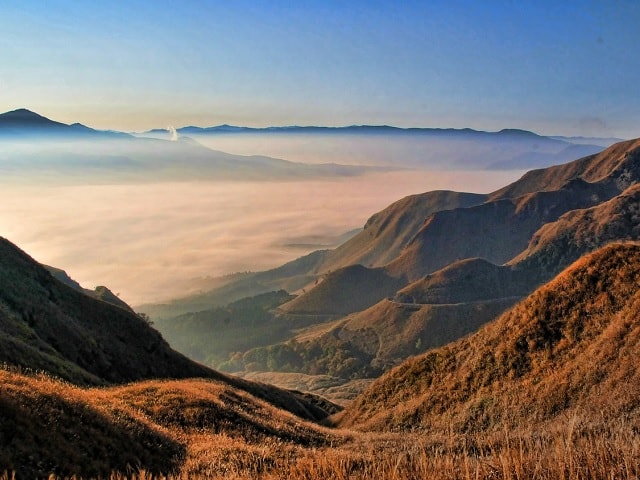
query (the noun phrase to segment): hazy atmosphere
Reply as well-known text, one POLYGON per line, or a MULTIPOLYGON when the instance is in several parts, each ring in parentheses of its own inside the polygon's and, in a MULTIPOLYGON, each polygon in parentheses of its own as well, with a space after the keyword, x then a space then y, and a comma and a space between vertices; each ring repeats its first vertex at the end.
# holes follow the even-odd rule
POLYGON ((93 141, 77 145, 3 144, 0 229, 41 261, 64 269, 84 285, 106 284, 131 303, 154 300, 186 291, 188 279, 272 267, 315 249, 340 244, 345 233, 362 226, 369 216, 403 196, 438 188, 486 193, 516 178, 526 169, 573 159, 612 144, 611 137, 630 138, 640 132, 639 102, 640 60, 630 53, 639 42, 637 2, 584 2, 579 5, 550 2, 405 2, 401 7, 389 2, 235 2, 232 6, 211 2, 184 2, 174 5, 143 1, 86 5, 61 0, 3 5, 0 20, 0 103, 5 111, 24 107, 59 122, 143 134, 150 129, 168 130, 146 136, 185 141, 139 144, 128 140, 111 144, 93 141), (584 148, 531 137, 526 146, 473 140, 424 139, 412 136, 348 135, 185 135, 174 130, 191 125, 207 127, 221 124, 258 127, 292 125, 393 125, 401 127, 469 128, 495 132, 505 128, 530 130, 540 134, 591 136, 584 148), (260 158, 245 159, 221 154, 262 155, 299 163, 295 165, 260 158), (357 166, 340 168, 330 165, 309 168, 299 164, 335 164, 357 166))
POLYGON ((0 0, 0 478, 175 480, 566 479, 640 479, 640 77, 640 0, 459 0, 326 0, 150 1, 0 0))
POLYGON ((361 228, 371 214, 407 194, 442 188, 469 190, 496 188, 512 177, 514 171, 497 175, 493 172, 412 172, 408 173, 373 174, 356 178, 294 182, 210 182, 160 183, 136 185, 85 185, 29 186, 0 183, 0 228, 3 236, 20 245, 39 261, 64 269, 84 286, 106 285, 128 302, 133 304, 179 296, 193 288, 198 277, 217 276, 234 272, 272 268, 316 249, 333 247, 340 243, 341 235, 355 228, 361 228))

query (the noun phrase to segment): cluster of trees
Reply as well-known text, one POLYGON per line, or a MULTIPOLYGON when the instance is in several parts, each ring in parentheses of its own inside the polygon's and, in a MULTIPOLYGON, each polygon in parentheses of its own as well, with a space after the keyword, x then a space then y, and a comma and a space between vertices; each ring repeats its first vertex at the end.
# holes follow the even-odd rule
POLYGON ((286 342, 263 347, 254 348, 245 352, 236 352, 231 354, 227 360, 216 365, 218 369, 229 372, 250 371, 265 371, 296 372, 310 374, 325 374, 346 379, 355 378, 362 378, 381 375, 382 371, 371 366, 373 356, 363 351, 351 342, 332 338, 324 338, 319 341, 311 342, 297 342, 293 340, 286 342))
POLYGON ((174 348, 196 360, 214 366, 229 359, 229 355, 238 350, 248 350, 257 346, 267 345, 286 340, 290 335, 291 324, 274 314, 273 309, 295 297, 283 290, 259 295, 234 302, 224 307, 219 307, 199 312, 185 314, 175 318, 156 321, 156 326, 174 348))

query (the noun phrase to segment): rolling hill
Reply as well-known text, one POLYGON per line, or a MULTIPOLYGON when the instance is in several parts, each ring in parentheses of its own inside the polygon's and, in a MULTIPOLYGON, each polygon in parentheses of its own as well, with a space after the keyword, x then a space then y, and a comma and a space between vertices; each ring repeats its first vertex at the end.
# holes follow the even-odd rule
MULTIPOLYGON (((202 304, 223 292, 241 295, 244 287, 255 290, 298 287, 298 297, 274 308, 265 325, 291 322, 290 336, 271 346, 259 342, 247 350, 246 345, 226 361, 215 365, 232 372, 257 369, 331 375, 346 379, 376 375, 400 363, 403 359, 469 334, 513 305, 581 256, 612 241, 638 240, 637 186, 640 175, 640 139, 615 144, 601 153, 556 166, 530 172, 514 183, 487 196, 434 192, 405 198, 370 218, 363 230, 335 250, 319 251, 274 270, 232 280, 219 290, 200 296, 202 304), (366 259, 371 267, 356 263, 366 259)), ((176 306, 188 308, 188 300, 176 306)), ((168 315, 163 324, 174 321, 168 315)))
POLYGON ((577 261, 549 283, 541 287, 498 319, 471 336, 411 359, 378 380, 341 415, 339 425, 376 430, 419 430, 431 432, 453 431, 471 433, 521 428, 525 425, 542 425, 566 414, 573 414, 583 418, 595 416, 607 422, 624 415, 626 421, 637 425, 640 420, 639 377, 636 365, 640 335, 640 298, 637 287, 640 280, 640 246, 616 244, 601 249, 577 261))
POLYGON ((359 398, 333 419, 339 428, 328 429, 304 420, 247 391, 232 386, 227 379, 146 380, 124 385, 82 388, 40 373, 28 373, 5 365, 0 370, 0 468, 7 478, 46 478, 52 476, 82 478, 239 478, 290 479, 453 478, 634 478, 640 471, 637 459, 637 433, 640 423, 639 377, 636 366, 640 337, 640 292, 640 245, 613 244, 582 258, 501 317, 471 336, 411 359, 373 383, 359 398))
POLYGON ((171 349, 160 333, 151 327, 147 321, 127 308, 123 308, 90 296, 55 279, 48 270, 5 239, 0 239, 0 362, 15 368, 44 372, 79 385, 105 385, 160 378, 189 378, 200 377, 224 382, 234 388, 246 391, 305 418, 320 419, 335 407, 328 402, 296 392, 285 391, 266 385, 249 382, 221 374, 191 360, 171 349))

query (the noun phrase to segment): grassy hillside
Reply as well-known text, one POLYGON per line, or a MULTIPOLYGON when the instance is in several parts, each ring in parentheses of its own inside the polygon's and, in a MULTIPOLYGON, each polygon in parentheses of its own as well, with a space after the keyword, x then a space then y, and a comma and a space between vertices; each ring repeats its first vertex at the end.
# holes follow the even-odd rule
POLYGON ((45 372, 78 385, 103 385, 155 378, 181 378, 202 377, 219 380, 245 391, 304 418, 319 420, 335 410, 335 405, 316 397, 230 377, 205 367, 172 350, 159 333, 142 318, 131 311, 91 297, 56 280, 49 271, 5 239, 0 239, 0 362, 14 367, 45 372))
POLYGON ((222 474, 226 467, 242 458, 246 465, 259 470, 268 466, 267 456, 262 454, 264 465, 255 462, 262 451, 272 448, 275 462, 278 455, 286 457, 299 447, 314 448, 336 441, 338 437, 328 431, 300 419, 226 383, 206 380, 150 381, 123 386, 98 389, 81 389, 41 375, 31 376, 0 369, 0 470, 16 471, 18 478, 47 477, 50 472, 60 476, 107 477, 113 472, 126 473, 142 469, 151 474, 166 474, 182 470, 188 475, 222 474))
POLYGON ((640 378, 636 367, 640 344, 640 298, 637 287, 640 277, 640 245, 613 245, 583 259, 476 335, 411 360, 376 382, 338 420, 351 429, 329 429, 305 421, 221 380, 149 380, 133 384, 96 388, 80 388, 43 375, 26 374, 12 369, 0 369, 0 479, 61 477, 151 480, 222 479, 297 480, 450 479, 631 479, 640 476, 640 396, 640 378))
POLYGON ((377 381, 341 415, 340 425, 376 430, 422 430, 432 432, 492 432, 551 422, 565 414, 599 418, 611 423, 623 419, 636 427, 640 426, 640 378, 636 366, 640 345, 640 294, 637 287, 640 281, 640 245, 611 245, 578 261, 556 278, 474 335, 410 360, 377 381))

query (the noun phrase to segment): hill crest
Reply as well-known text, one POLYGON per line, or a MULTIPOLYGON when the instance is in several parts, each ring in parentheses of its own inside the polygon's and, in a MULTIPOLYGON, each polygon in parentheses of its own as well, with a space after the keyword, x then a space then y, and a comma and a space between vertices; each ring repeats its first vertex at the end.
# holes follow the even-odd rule
POLYGON ((463 432, 510 428, 529 422, 544 422, 576 407, 586 412, 601 409, 601 415, 616 414, 623 409, 640 416, 640 400, 629 391, 637 392, 640 380, 635 364, 640 348, 640 294, 637 289, 640 278, 640 245, 615 244, 603 248, 579 260, 496 320, 469 337, 409 360, 376 381, 341 417, 340 424, 364 429, 445 431, 449 428, 463 432))

